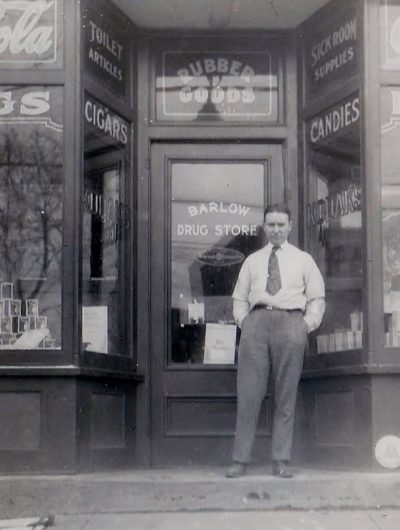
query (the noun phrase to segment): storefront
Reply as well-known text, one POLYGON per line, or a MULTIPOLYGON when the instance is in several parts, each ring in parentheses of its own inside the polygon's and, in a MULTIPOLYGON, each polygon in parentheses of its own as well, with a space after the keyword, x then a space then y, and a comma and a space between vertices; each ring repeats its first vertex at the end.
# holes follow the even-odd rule
MULTIPOLYGON (((7 2, 0 14, 0 60, 2 76, 0 99, 1 220, 0 353, 0 469, 6 472, 70 472, 120 467, 222 464, 229 462, 235 423, 237 346, 240 336, 231 316, 231 293, 243 259, 264 242, 261 226, 264 207, 269 201, 289 203, 295 222, 292 241, 311 252, 327 281, 327 311, 321 328, 310 336, 300 391, 296 432, 296 458, 299 462, 369 467, 374 463, 373 449, 380 436, 400 433, 397 411, 400 401, 400 312, 397 243, 399 199, 396 150, 400 110, 400 4, 392 0, 330 2, 292 29, 259 29, 212 31, 152 31, 139 26, 109 0, 7 2)), ((265 462, 270 438, 271 399, 265 396, 253 458, 265 462)))

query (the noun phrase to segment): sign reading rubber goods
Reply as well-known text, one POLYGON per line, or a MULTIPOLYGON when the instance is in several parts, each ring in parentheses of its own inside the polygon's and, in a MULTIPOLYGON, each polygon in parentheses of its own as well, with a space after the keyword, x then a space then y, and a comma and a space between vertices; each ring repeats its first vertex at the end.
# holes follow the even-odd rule
POLYGON ((55 0, 0 0, 0 64, 9 63, 52 63, 56 61, 57 39, 57 9, 62 3, 55 0))
POLYGON ((219 51, 199 52, 167 51, 162 54, 161 77, 162 91, 157 100, 157 116, 162 119, 199 120, 259 119, 266 121, 277 121, 277 101, 278 85, 277 76, 273 74, 272 57, 270 52, 219 51))

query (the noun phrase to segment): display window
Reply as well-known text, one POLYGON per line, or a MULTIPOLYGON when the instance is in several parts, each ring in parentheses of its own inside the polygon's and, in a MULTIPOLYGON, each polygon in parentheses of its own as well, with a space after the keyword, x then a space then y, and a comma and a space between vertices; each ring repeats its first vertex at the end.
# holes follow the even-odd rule
POLYGON ((362 208, 363 194, 360 167, 360 98, 357 91, 336 104, 315 116, 306 124, 307 146, 306 238, 308 249, 315 259, 324 277, 326 286, 326 309, 323 321, 318 331, 312 335, 309 353, 333 353, 348 350, 361 349, 363 344, 363 253, 362 208))
POLYGON ((85 97, 84 114, 85 118, 84 139, 83 218, 82 229, 82 350, 98 353, 124 354, 126 352, 127 298, 125 283, 125 267, 127 239, 131 226, 131 212, 126 200, 126 174, 129 161, 128 150, 130 144, 131 128, 127 121, 87 93, 85 97))
POLYGON ((61 329, 62 308, 61 303, 61 272, 63 241, 63 162, 64 152, 63 111, 63 89, 55 86, 2 86, 0 90, 0 243, 1 250, 0 271, 0 349, 60 349, 62 344, 61 329))
POLYGON ((383 278, 384 334, 385 332, 384 343, 386 347, 400 347, 400 178, 398 170, 400 162, 399 144, 400 140, 400 87, 393 86, 381 88, 381 180, 382 218, 382 244, 383 278))

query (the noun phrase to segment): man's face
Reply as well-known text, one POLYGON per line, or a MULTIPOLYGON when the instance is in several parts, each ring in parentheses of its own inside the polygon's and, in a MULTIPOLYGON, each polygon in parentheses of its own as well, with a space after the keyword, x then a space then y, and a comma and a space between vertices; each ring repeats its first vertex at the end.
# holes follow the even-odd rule
POLYGON ((290 232, 292 228, 292 223, 286 213, 278 212, 271 212, 266 214, 264 224, 264 228, 268 241, 273 245, 280 245, 286 241, 290 232))

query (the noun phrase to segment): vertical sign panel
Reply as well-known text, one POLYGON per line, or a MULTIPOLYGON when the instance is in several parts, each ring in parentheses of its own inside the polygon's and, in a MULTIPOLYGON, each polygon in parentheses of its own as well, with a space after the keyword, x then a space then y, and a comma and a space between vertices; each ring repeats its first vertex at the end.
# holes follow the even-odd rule
POLYGON ((127 31, 127 27, 123 26, 120 21, 116 19, 115 14, 108 8, 93 10, 90 2, 87 2, 88 6, 83 9, 83 15, 84 61, 85 71, 105 88, 118 97, 125 98, 127 91, 129 76, 129 35, 127 31))
POLYGON ((361 32, 361 24, 354 6, 349 9, 341 11, 333 20, 322 20, 317 24, 315 20, 307 26, 309 33, 306 37, 305 48, 305 84, 306 102, 318 98, 331 89, 344 83, 359 72, 360 56, 360 48, 359 44, 361 32), (318 30, 314 31, 315 26, 318 30))

